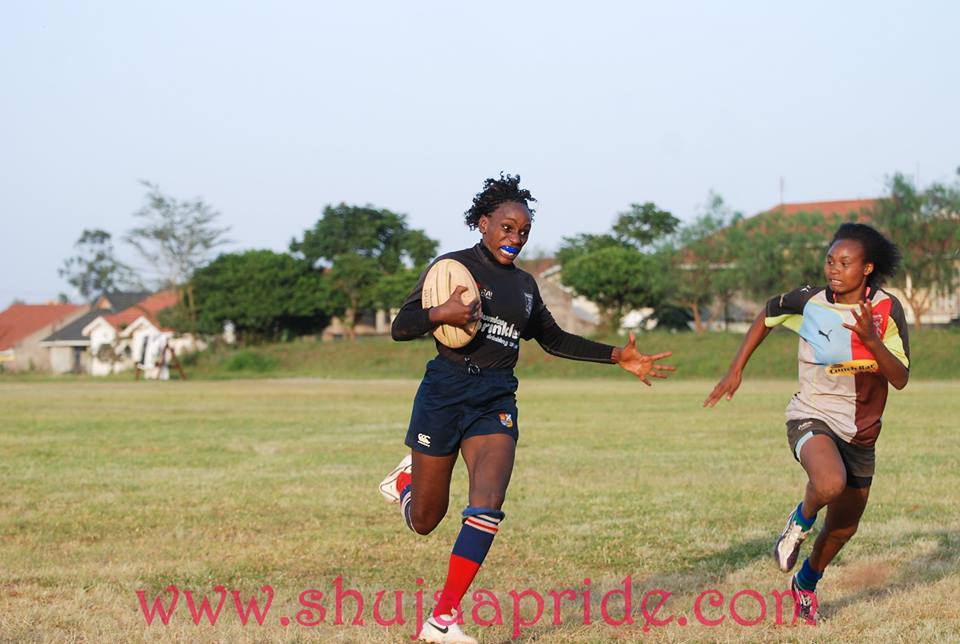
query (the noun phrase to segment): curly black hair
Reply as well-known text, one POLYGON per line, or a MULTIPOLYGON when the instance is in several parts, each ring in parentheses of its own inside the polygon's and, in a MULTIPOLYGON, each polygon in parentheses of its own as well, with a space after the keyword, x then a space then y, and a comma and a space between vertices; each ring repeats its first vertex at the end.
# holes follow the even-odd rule
POLYGON ((491 178, 486 179, 482 190, 474 196, 472 205, 465 213, 465 223, 472 230, 478 227, 480 217, 491 214, 496 208, 505 203, 515 202, 527 206, 532 222, 535 211, 528 203, 537 201, 528 190, 519 188, 520 176, 512 176, 501 171, 499 179, 491 178))
POLYGON ((830 243, 831 247, 837 240, 854 240, 859 242, 864 250, 865 262, 874 263, 874 270, 867 278, 867 284, 873 289, 881 287, 887 279, 892 278, 896 273, 901 261, 901 254, 897 246, 880 232, 869 225, 858 223, 844 223, 839 227, 830 243))

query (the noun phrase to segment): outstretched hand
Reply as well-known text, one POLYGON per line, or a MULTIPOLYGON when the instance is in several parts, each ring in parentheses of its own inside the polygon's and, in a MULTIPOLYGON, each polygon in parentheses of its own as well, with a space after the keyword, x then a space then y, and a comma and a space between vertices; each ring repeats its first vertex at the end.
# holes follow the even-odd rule
POLYGON ((710 394, 703 402, 703 407, 713 407, 720 399, 725 397, 729 402, 732 398, 742 382, 742 377, 740 373, 730 370, 714 388, 710 394))
POLYGON ((635 333, 630 331, 628 343, 619 351, 617 363, 620 367, 641 379, 648 386, 652 385, 649 378, 665 379, 669 377, 669 372, 675 371, 676 367, 670 365, 660 364, 656 361, 672 356, 672 352, 668 351, 650 355, 641 353, 637 350, 635 333))
POLYGON ((867 345, 872 341, 880 340, 873 319, 873 310, 871 301, 858 301, 860 312, 859 316, 856 310, 850 310, 857 323, 852 325, 843 323, 844 327, 857 334, 862 342, 867 345))

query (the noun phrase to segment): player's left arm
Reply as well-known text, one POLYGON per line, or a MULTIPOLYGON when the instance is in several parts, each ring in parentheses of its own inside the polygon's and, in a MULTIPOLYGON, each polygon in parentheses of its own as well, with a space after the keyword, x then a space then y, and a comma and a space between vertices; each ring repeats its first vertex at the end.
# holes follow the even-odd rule
POLYGON ((857 334, 864 345, 875 357, 880 372, 898 391, 906 386, 909 376, 909 371, 906 365, 896 356, 892 353, 878 334, 873 321, 873 309, 871 301, 859 301, 859 313, 855 310, 851 311, 856 323, 851 325, 844 323, 844 327, 857 334))
POLYGON ((536 291, 532 316, 524 335, 524 339, 535 338, 547 353, 568 359, 618 364, 623 369, 635 375, 650 387, 650 378, 666 379, 676 367, 657 362, 670 356, 673 352, 664 352, 653 354, 643 354, 637 349, 635 334, 631 333, 629 341, 623 348, 592 341, 561 329, 536 291))

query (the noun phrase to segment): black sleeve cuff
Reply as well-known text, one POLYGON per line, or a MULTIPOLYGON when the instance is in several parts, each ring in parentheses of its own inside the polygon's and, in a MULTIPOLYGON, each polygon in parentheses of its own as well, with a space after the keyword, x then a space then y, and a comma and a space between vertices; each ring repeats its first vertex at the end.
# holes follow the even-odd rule
POLYGON ((397 341, 402 341, 414 339, 424 335, 432 331, 434 327, 433 323, 429 320, 429 309, 425 309, 418 307, 405 308, 398 313, 393 322, 391 330, 392 338, 397 341))

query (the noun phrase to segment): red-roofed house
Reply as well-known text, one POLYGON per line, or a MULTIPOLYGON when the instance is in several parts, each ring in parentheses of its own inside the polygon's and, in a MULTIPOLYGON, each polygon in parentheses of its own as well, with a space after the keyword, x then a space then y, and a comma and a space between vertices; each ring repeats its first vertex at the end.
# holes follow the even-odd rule
POLYGON ((159 312, 177 304, 177 294, 169 290, 155 293, 116 313, 105 312, 89 322, 81 331, 82 335, 88 337, 91 354, 90 372, 94 375, 106 375, 127 370, 138 364, 143 365, 146 377, 158 377, 153 371, 165 348, 171 347, 179 354, 199 349, 198 342, 190 335, 176 337, 173 329, 163 327, 158 318, 159 312))
POLYGON ((18 371, 50 369, 49 352, 39 344, 47 336, 81 316, 87 311, 88 307, 81 305, 57 303, 37 305, 23 304, 13 304, 0 314, 0 364, 4 370, 18 371))
POLYGON ((877 199, 857 199, 855 200, 842 200, 811 202, 785 203, 766 210, 756 217, 764 216, 768 213, 792 216, 801 213, 820 213, 824 215, 836 215, 842 217, 847 217, 858 214, 860 220, 869 220, 869 211, 881 200, 877 199))

